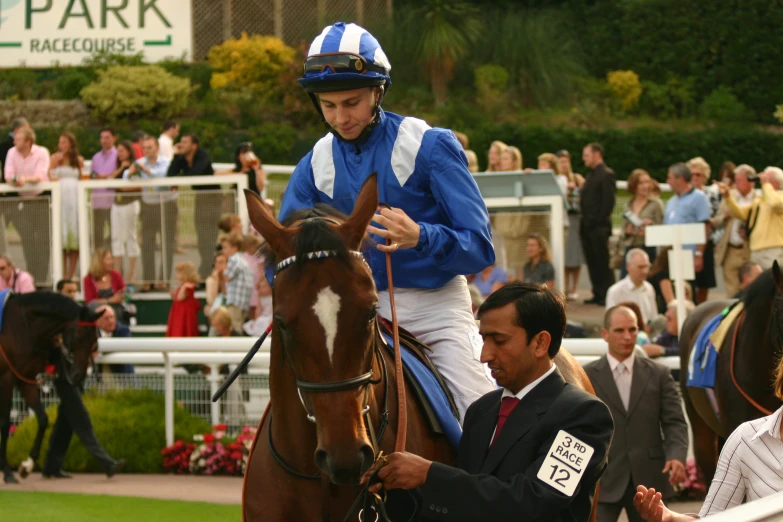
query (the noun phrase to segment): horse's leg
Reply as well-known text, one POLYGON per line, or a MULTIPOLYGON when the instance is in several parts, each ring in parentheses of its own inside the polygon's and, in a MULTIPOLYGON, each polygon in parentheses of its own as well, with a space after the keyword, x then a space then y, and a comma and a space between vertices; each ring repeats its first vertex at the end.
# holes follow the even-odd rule
POLYGON ((48 426, 48 417, 44 407, 40 399, 39 390, 37 385, 24 384, 22 387, 23 396, 26 403, 35 413, 38 425, 36 436, 28 458, 18 467, 18 472, 23 480, 26 476, 34 470, 35 463, 38 459, 45 432, 48 426))
POLYGON ((9 372, 6 376, 0 383, 0 470, 2 470, 5 484, 13 484, 17 483, 12 471, 7 463, 6 454, 10 428, 10 413, 13 394, 13 386, 14 384, 9 372))
POLYGON ((703 473, 707 487, 709 487, 715 472, 717 464, 718 452, 718 437, 704 420, 700 416, 687 396, 687 389, 684 395, 685 410, 690 422, 693 435, 693 444, 694 456, 697 464, 703 473))

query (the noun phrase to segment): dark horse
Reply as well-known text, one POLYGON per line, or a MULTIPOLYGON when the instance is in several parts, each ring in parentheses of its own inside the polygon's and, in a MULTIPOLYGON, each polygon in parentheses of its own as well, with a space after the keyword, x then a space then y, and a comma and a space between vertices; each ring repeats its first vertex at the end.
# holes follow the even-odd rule
POLYGON ((28 459, 19 470, 25 476, 30 472, 39 455, 43 438, 48 422, 48 418, 40 399, 36 377, 43 372, 51 350, 61 350, 68 361, 67 379, 74 384, 81 384, 92 360, 92 354, 97 345, 97 330, 95 322, 100 315, 64 296, 50 291, 11 295, 5 305, 0 333, 0 413, 0 465, 6 484, 17 482, 5 458, 10 426, 10 411, 14 386, 18 387, 27 405, 34 410, 38 423, 38 431, 28 459))
POLYGON ((709 301, 698 306, 685 322, 680 336, 681 356, 681 382, 686 409, 693 430, 695 458, 709 484, 715 472, 718 455, 718 437, 725 438, 742 423, 768 414, 780 407, 781 403, 775 396, 773 390, 774 375, 783 347, 783 276, 776 260, 771 270, 764 271, 752 284, 743 300, 745 310, 728 332, 719 352, 715 389, 721 417, 716 416, 704 389, 686 387, 689 354, 698 335, 707 321, 736 301, 730 300, 709 301))
MULTIPOLYGON (((371 271, 357 252, 365 238, 365 232, 379 205, 375 175, 367 179, 358 197, 352 214, 347 219, 332 209, 322 207, 297 213, 286 228, 278 223, 256 195, 246 191, 250 221, 267 241, 269 263, 281 263, 273 288, 274 320, 270 358, 270 380, 271 404, 261 422, 248 461, 243 492, 243 520, 265 522, 343 520, 357 495, 357 485, 365 470, 374 462, 376 451, 393 452, 398 426, 397 386, 392 355, 379 345, 376 320, 378 297, 371 271), (383 425, 387 426, 379 438, 374 431, 383 425), (381 412, 387 412, 387 425, 381 412)), ((432 433, 419 402, 409 392, 406 396, 407 418, 407 451, 438 462, 453 462, 455 455, 444 435, 432 433)), ((576 361, 561 349, 560 369, 570 382, 592 389, 586 375, 576 361)))

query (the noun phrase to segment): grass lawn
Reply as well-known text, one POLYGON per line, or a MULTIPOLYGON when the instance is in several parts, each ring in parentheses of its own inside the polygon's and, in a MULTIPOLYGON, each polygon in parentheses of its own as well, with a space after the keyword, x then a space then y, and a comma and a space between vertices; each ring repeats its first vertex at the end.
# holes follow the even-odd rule
POLYGON ((109 520, 113 522, 229 522, 241 520, 241 505, 226 505, 195 502, 170 501, 131 497, 33 492, 14 492, 0 491, 0 510, 3 520, 55 520, 59 522, 101 522, 109 520))

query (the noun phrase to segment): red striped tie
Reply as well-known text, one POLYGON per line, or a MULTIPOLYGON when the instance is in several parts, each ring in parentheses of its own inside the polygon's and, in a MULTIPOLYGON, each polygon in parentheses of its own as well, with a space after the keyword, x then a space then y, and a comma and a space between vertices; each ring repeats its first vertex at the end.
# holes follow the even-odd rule
POLYGON ((520 401, 520 399, 513 397, 503 397, 500 408, 498 418, 497 425, 493 439, 490 445, 491 446, 497 438, 512 411, 520 401))

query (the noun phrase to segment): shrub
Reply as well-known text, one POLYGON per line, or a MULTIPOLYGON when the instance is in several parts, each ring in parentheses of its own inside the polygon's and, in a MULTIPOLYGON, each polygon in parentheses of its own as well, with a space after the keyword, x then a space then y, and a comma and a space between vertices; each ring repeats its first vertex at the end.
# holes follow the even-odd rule
POLYGON ((75 99, 79 99, 81 91, 86 87, 94 80, 94 76, 88 74, 83 70, 75 68, 67 68, 56 79, 54 83, 57 98, 65 100, 75 99))
POLYGON ((477 68, 474 73, 474 81, 476 90, 479 96, 484 97, 490 97, 502 95, 506 90, 510 76, 508 72, 504 67, 494 64, 486 64, 477 68))
POLYGON ((700 108, 701 115, 706 118, 717 121, 728 122, 739 122, 747 120, 749 115, 746 107, 736 96, 729 87, 723 86, 719 86, 708 95, 702 102, 700 108))
POLYGON ((90 108, 95 116, 104 120, 117 121, 128 119, 132 120, 143 118, 162 120, 175 116, 186 108, 192 88, 189 80, 175 77, 157 65, 143 65, 141 66, 113 66, 98 73, 98 79, 83 89, 81 95, 86 105, 90 108))
POLYGON ((210 49, 208 56, 209 63, 214 68, 210 84, 213 89, 224 89, 247 90, 266 99, 281 99, 283 93, 279 87, 278 77, 285 72, 296 54, 294 49, 286 45, 276 37, 255 35, 251 37, 243 33, 241 38, 229 40, 210 49))
POLYGON ((688 116, 692 114, 695 96, 694 86, 696 81, 692 78, 682 79, 670 75, 664 84, 646 81, 642 82, 643 92, 641 99, 641 103, 644 113, 657 118, 679 118, 688 116))
POLYGON ((36 99, 38 82, 39 75, 33 70, 25 68, 16 68, 3 71, 3 73, 0 77, 0 99, 5 99, 13 101, 36 99))
MULTIPOLYGON (((163 471, 161 449, 165 447, 164 406, 163 396, 147 390, 127 390, 120 392, 111 392, 104 394, 88 394, 84 396, 84 402, 89 412, 97 438, 113 458, 126 458, 126 471, 132 473, 159 473, 163 471)), ((22 422, 9 442, 8 455, 10 465, 15 468, 27 457, 37 429, 37 421, 32 417, 22 422)), ((76 436, 73 436, 64 464, 64 470, 79 472, 103 472, 96 460, 91 457, 76 436)), ((193 440, 193 435, 209 431, 209 424, 179 407, 175 407, 175 439, 193 440)), ((46 409, 50 420, 38 465, 43 465, 48 448, 51 431, 57 416, 57 406, 46 409)))
POLYGON ((637 107, 639 103, 639 99, 642 93, 642 87, 638 75, 629 69, 628 71, 612 71, 607 74, 607 83, 614 99, 619 105, 622 112, 629 113, 637 107))

